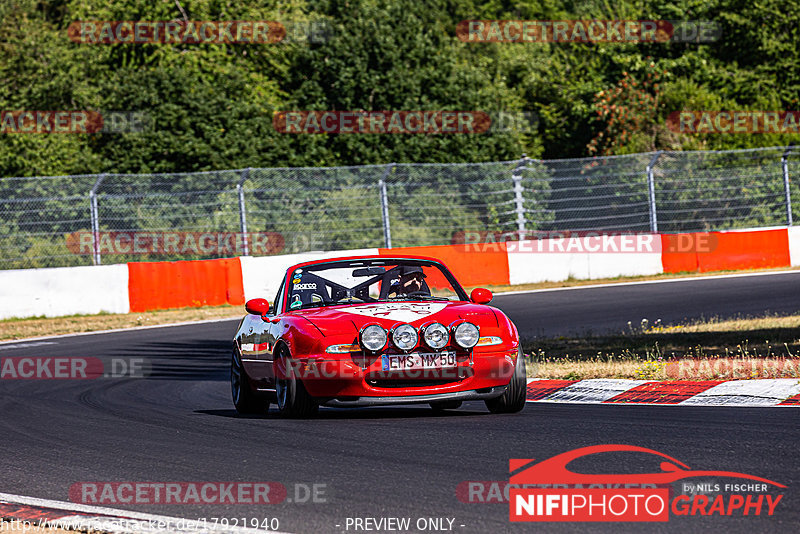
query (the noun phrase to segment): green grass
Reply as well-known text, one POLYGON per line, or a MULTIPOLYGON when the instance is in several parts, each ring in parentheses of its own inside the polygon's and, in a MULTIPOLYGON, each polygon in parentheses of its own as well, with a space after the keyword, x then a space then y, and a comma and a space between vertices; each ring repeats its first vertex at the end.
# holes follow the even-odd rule
POLYGON ((665 379, 703 379, 800 377, 800 315, 740 318, 725 320, 713 319, 685 324, 667 325, 642 323, 629 326, 628 332, 617 335, 562 337, 537 340, 523 340, 523 351, 529 355, 529 376, 565 379, 600 378, 665 379))

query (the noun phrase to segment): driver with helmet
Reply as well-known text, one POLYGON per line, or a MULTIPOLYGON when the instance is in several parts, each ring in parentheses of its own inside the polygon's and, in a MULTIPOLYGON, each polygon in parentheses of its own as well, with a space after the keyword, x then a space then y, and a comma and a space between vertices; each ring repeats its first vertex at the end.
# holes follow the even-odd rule
POLYGON ((418 266, 405 266, 401 268, 400 276, 398 280, 391 284, 388 294, 394 294, 398 296, 405 296, 417 293, 422 293, 430 295, 430 291, 425 283, 426 276, 423 271, 422 267, 418 266))

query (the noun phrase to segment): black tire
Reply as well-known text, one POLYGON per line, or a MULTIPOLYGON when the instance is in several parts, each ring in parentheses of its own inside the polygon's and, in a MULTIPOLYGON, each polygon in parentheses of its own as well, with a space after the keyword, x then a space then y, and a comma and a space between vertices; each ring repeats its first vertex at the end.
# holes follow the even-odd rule
POLYGON ((490 412, 495 414, 504 413, 516 413, 520 411, 525 407, 526 401, 527 386, 526 367, 524 356, 520 351, 514 373, 504 394, 494 399, 486 400, 485 403, 490 412))
POLYGON ((275 375, 277 404, 279 413, 283 416, 289 418, 307 418, 315 415, 318 411, 319 406, 313 397, 309 395, 301 379, 297 377, 287 349, 283 346, 276 358, 276 371, 275 375), (277 368, 285 370, 285 372, 279 372, 277 368))
POLYGON ((462 405, 462 401, 442 401, 430 403, 430 407, 436 412, 439 412, 447 410, 453 410, 457 409, 462 405))
POLYGON ((243 414, 247 414, 266 413, 269 408, 269 401, 252 391, 249 378, 242 364, 238 350, 235 346, 232 353, 231 370, 231 391, 233 403, 238 413, 243 414))

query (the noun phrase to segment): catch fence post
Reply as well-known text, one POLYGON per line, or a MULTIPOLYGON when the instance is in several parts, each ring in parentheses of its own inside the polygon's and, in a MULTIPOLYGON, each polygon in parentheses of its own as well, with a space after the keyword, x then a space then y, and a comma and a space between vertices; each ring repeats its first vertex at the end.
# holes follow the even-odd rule
POLYGON ((524 188, 522 184, 522 177, 521 170, 525 168, 528 159, 526 154, 523 154, 521 159, 516 166, 512 174, 513 189, 515 197, 515 209, 518 234, 517 240, 525 240, 526 224, 524 204, 524 195, 523 197, 524 188))
POLYGON ((653 157, 646 168, 647 179, 648 184, 650 229, 651 233, 657 233, 658 231, 657 213, 656 206, 654 180, 654 176, 653 169, 657 161, 663 152, 662 150, 659 150, 653 157))
POLYGON ((387 165, 387 166, 379 182, 380 193, 381 213, 384 237, 385 248, 392 248, 390 222, 388 208, 388 198, 386 180, 396 165, 394 162, 387 165))
POLYGON ((249 256, 249 244, 247 232, 247 227, 245 201, 243 187, 243 183, 249 176, 251 168, 247 168, 242 171, 240 175, 240 179, 237 185, 240 221, 240 230, 242 234, 242 240, 243 256, 249 256))
POLYGON ((782 163, 786 209, 787 226, 793 226, 793 218, 791 202, 791 197, 788 164, 788 157, 794 147, 794 142, 787 147, 787 148, 782 157, 782 163))
POLYGON ((97 198, 97 191, 103 181, 107 177, 107 173, 101 173, 98 177, 94 185, 89 193, 90 203, 90 218, 92 237, 92 243, 93 261, 94 265, 101 265, 101 257, 99 247, 99 212, 97 198))

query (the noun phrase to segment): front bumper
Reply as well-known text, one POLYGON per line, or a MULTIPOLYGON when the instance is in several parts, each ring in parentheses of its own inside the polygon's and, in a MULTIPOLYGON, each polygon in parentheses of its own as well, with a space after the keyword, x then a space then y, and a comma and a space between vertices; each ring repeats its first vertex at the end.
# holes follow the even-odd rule
POLYGON ((456 367, 440 371, 423 371, 387 372, 381 371, 380 358, 365 364, 348 357, 337 359, 319 355, 298 358, 296 377, 301 378, 308 393, 324 402, 330 399, 340 399, 348 405, 388 404, 386 399, 395 399, 390 403, 429 402, 428 397, 433 396, 439 400, 481 400, 502 394, 497 388, 505 389, 514 373, 518 351, 516 347, 510 350, 476 353, 468 357, 460 357, 456 367), (471 397, 461 399, 464 394, 471 397))
POLYGON ((449 401, 489 400, 501 396, 506 390, 508 386, 497 386, 480 390, 457 391, 449 393, 403 396, 371 396, 336 398, 322 402, 323 405, 333 407, 358 407, 409 404, 430 403, 449 401))

